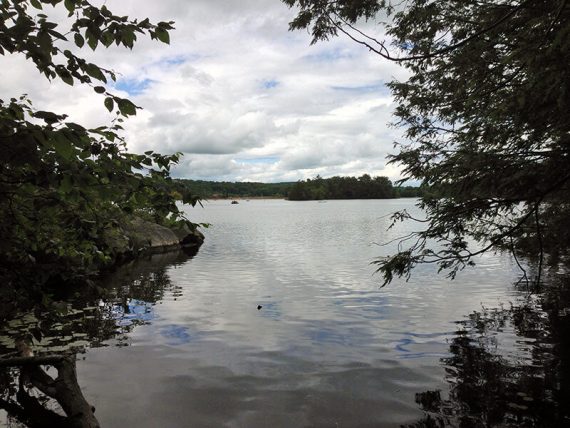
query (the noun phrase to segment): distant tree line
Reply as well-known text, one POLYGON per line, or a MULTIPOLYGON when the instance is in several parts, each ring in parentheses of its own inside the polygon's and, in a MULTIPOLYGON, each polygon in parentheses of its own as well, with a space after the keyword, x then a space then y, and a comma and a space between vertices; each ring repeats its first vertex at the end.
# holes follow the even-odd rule
POLYGON ((179 180, 184 186, 187 191, 194 195, 198 195, 202 198, 242 198, 253 197, 276 198, 286 198, 293 183, 292 182, 272 183, 246 182, 221 182, 184 179, 179 180))
POLYGON ((420 197, 424 192, 422 188, 409 186, 403 187, 395 187, 387 177, 373 177, 366 174, 360 177, 334 177, 326 179, 319 176, 315 178, 296 182, 265 183, 253 182, 220 182, 199 180, 181 179, 177 181, 183 185, 187 192, 201 198, 253 198, 257 197, 268 198, 287 198, 291 200, 353 199, 380 199, 406 197, 420 197))
POLYGON ((319 176, 313 179, 309 179, 293 184, 288 194, 289 200, 312 200, 335 199, 383 199, 403 197, 419 197, 422 191, 419 187, 395 187, 387 177, 379 176, 374 178, 367 174, 365 174, 360 177, 341 177, 337 176, 326 179, 319 176))

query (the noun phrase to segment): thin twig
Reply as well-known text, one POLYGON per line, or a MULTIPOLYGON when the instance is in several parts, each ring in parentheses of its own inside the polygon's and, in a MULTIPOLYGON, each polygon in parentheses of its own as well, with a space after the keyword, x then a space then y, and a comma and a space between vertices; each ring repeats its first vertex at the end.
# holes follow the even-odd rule
MULTIPOLYGON (((532 0, 527 0, 490 25, 476 32, 470 36, 456 43, 430 53, 400 57, 392 57, 389 53, 386 54, 375 48, 370 44, 355 37, 342 27, 339 23, 328 17, 333 26, 346 35, 353 41, 366 47, 386 59, 395 62, 399 62, 421 60, 430 59, 444 54, 461 47, 499 26, 510 18, 516 13, 527 5, 532 0)), ((355 30, 367 38, 374 41, 380 45, 382 49, 387 50, 385 46, 373 38, 364 34, 359 30, 355 30)), ((347 24, 350 28, 354 29, 353 25, 347 24)))
POLYGON ((519 286, 517 285, 524 280, 525 280, 527 288, 528 290, 529 285, 529 281, 526 270, 523 268, 518 259, 516 255, 516 251, 515 251, 513 238, 511 235, 510 239, 511 243, 511 251, 513 255, 513 257, 516 263, 519 268, 523 273, 523 275, 515 285, 515 286, 519 286))

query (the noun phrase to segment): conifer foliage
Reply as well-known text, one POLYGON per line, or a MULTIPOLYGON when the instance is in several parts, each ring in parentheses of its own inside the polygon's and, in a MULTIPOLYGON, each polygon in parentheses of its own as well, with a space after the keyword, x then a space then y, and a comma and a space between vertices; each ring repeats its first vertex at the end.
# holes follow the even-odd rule
MULTIPOLYGON (((419 203, 426 213, 426 227, 406 240, 401 252, 377 261, 387 283, 396 275, 407 276, 417 263, 436 263, 453 277, 465 265, 472 264, 475 256, 489 250, 504 249, 536 256, 538 278, 545 260, 555 264, 569 252, 570 234, 567 224, 570 214, 570 4, 567 0, 445 0, 437 1, 415 0, 394 4, 387 1, 357 0, 283 0, 290 6, 299 8, 298 16, 289 24, 291 29, 310 29, 314 42, 339 35, 348 37, 385 60, 397 62, 410 71, 407 81, 394 81, 389 84, 396 102, 395 123, 403 127, 406 139, 396 143, 396 152, 389 161, 401 165, 406 178, 420 181, 431 189, 419 203), (374 20, 381 15, 388 20, 380 37, 361 30, 364 20, 374 20), (480 243, 474 247, 467 244, 471 237, 480 243)), ((394 222, 411 218, 406 212, 394 215, 394 222)))

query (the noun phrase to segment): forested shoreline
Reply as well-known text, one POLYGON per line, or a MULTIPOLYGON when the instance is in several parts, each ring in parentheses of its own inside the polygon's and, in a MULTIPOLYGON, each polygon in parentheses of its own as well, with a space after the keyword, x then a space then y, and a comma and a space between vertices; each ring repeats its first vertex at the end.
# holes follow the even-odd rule
POLYGON ((268 183, 254 182, 224 182, 199 180, 185 179, 179 179, 178 182, 190 193, 206 199, 229 198, 287 198, 290 189, 294 183, 292 182, 268 183))
POLYGON ((283 198, 291 200, 355 199, 385 199, 405 197, 418 197, 423 195, 424 189, 419 187, 405 186, 394 186, 387 177, 371 177, 368 173, 360 177, 339 177, 323 178, 319 176, 313 179, 301 180, 297 182, 264 183, 258 182, 224 182, 184 179, 177 180, 187 192, 203 199, 234 198, 283 198))
POLYGON ((394 186, 392 182, 386 177, 381 176, 373 177, 367 174, 365 174, 360 177, 341 177, 337 176, 326 179, 318 176, 314 179, 309 179, 295 183, 291 188, 288 195, 289 200, 313 200, 336 199, 388 199, 404 197, 417 197, 423 194, 422 188, 409 186, 403 187, 394 186))

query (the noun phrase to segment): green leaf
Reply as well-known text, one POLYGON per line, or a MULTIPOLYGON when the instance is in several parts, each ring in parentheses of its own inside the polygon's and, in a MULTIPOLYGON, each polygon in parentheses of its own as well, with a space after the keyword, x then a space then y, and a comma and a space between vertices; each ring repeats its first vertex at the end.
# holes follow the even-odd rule
POLYGON ((131 49, 133 48, 134 43, 136 39, 136 37, 134 33, 131 29, 126 29, 121 32, 121 39, 124 45, 125 46, 131 49))
POLYGON ((40 10, 42 9, 42 6, 39 0, 31 0, 30 2, 33 7, 40 10))
POLYGON ((108 18, 112 17, 112 14, 104 4, 101 8, 101 14, 106 17, 108 18))
POLYGON ((97 49, 96 48, 98 44, 98 40, 95 36, 91 35, 90 35, 88 36, 87 37, 87 43, 89 46, 93 51, 97 49))
POLYGON ((52 36, 58 39, 65 41, 67 41, 67 39, 65 36, 58 32, 54 30, 48 30, 48 33, 52 36))
POLYGON ((51 112, 43 111, 38 111, 34 113, 33 112, 33 117, 44 120, 47 124, 52 124, 64 119, 64 117, 51 112))
POLYGON ((78 33, 75 33, 74 38, 75 44, 80 48, 84 46, 85 41, 82 35, 78 33))
POLYGON ((101 86, 95 86, 94 89, 95 92, 100 94, 105 93, 106 90, 105 87, 101 86))
POLYGON ((111 31, 104 31, 102 34, 102 41, 105 47, 109 47, 113 42, 116 39, 111 31))
POLYGON ((126 116, 132 115, 136 115, 136 106, 132 102, 127 99, 120 99, 118 102, 118 106, 121 113, 126 116))
POLYGON ((168 31, 162 28, 158 27, 157 29, 156 27, 155 33, 156 37, 162 42, 166 44, 168 44, 170 43, 170 39, 168 31))
POLYGON ((157 27, 165 29, 174 29, 173 25, 174 23, 174 21, 172 21, 166 22, 162 21, 157 23, 157 27))
POLYGON ((75 9, 75 4, 73 0, 65 0, 64 3, 64 4, 66 8, 69 12, 69 16, 71 16, 73 13, 75 9))
POLYGON ((74 82, 74 81, 72 77, 68 70, 63 67, 57 67, 56 70, 57 75, 66 83, 71 86, 73 86, 74 82))
POLYGON ((106 97, 104 103, 105 107, 107 108, 109 112, 112 112, 114 108, 114 101, 112 97, 106 97))
POLYGON ((91 77, 98 80, 102 81, 106 83, 108 81, 107 80, 100 68, 96 65, 92 63, 87 63, 84 67, 85 72, 91 77))
POLYGON ((54 138, 52 144, 56 153, 66 160, 70 160, 75 153, 75 149, 69 141, 61 134, 57 133, 53 135, 54 138))
POLYGON ((48 32, 46 31, 39 31, 36 37, 37 43, 42 50, 43 50, 45 55, 50 56, 51 54, 52 44, 52 40, 48 32))

